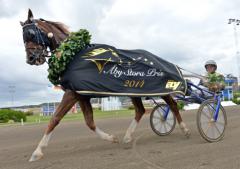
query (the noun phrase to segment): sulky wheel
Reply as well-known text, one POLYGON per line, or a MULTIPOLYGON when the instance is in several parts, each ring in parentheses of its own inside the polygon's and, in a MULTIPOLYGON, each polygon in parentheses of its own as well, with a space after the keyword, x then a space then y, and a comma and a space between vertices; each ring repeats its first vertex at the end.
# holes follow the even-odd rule
POLYGON ((158 104, 158 105, 154 107, 151 113, 150 118, 150 124, 152 129, 157 135, 162 136, 168 135, 172 132, 175 127, 176 123, 176 119, 172 112, 167 104, 158 104), (167 117, 166 115, 167 112, 167 117))
POLYGON ((214 100, 210 99, 203 102, 200 107, 197 114, 197 125, 199 132, 204 139, 209 142, 216 142, 220 140, 224 137, 224 134, 227 123, 227 118, 226 113, 223 107, 220 105, 218 113, 218 117, 217 120, 214 120, 214 114, 217 106, 217 102, 214 100))

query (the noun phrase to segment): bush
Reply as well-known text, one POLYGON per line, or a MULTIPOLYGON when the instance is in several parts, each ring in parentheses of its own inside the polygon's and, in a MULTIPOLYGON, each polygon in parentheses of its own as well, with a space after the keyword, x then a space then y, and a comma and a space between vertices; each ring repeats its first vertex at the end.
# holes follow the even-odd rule
POLYGON ((131 105, 127 108, 130 110, 134 110, 136 108, 132 105, 131 105))
POLYGON ((24 112, 18 111, 7 109, 3 109, 1 110, 0 111, 0 123, 6 123, 10 120, 13 120, 15 122, 21 122, 21 120, 22 118, 25 123, 26 119, 26 114, 22 113, 24 112))
POLYGON ((23 112, 17 111, 12 111, 10 112, 9 113, 9 119, 13 120, 15 122, 21 122, 21 119, 23 119, 23 121, 26 121, 26 116, 23 112))
POLYGON ((236 92, 235 94, 234 92, 234 98, 238 98, 239 97, 240 99, 240 92, 236 92))
POLYGON ((234 103, 239 105, 240 104, 240 100, 236 98, 233 98, 232 100, 234 103))
POLYGON ((34 113, 32 111, 28 111, 24 113, 26 116, 32 116, 34 113))
POLYGON ((234 96, 232 100, 234 103, 239 105, 240 103, 240 93, 238 92, 233 94, 235 95, 234 96))
POLYGON ((7 123, 9 120, 9 116, 6 114, 2 112, 0 112, 0 123, 7 123))

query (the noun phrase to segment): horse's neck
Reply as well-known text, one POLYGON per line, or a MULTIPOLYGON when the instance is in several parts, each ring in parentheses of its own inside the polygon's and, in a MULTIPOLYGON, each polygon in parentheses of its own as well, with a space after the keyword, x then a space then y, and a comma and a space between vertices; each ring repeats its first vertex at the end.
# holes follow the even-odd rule
MULTIPOLYGON (((68 36, 66 36, 61 38, 57 37, 55 37, 52 39, 52 43, 53 47, 52 45, 51 50, 54 50, 60 46, 61 44, 68 36)), ((55 34, 55 36, 56 36, 56 35, 55 34)))
POLYGON ((60 35, 56 33, 55 35, 55 39, 57 42, 59 46, 69 35, 60 35))
POLYGON ((44 22, 40 21, 39 23, 38 21, 40 28, 41 26, 43 30, 48 34, 48 33, 52 33, 53 35, 52 39, 51 37, 50 39, 52 46, 51 45, 51 50, 54 50, 59 47, 59 45, 70 35, 67 33, 62 31, 61 28, 59 28, 55 25, 50 22, 46 21, 44 22))
POLYGON ((60 46, 60 45, 69 35, 64 34, 62 33, 58 33, 60 32, 55 29, 52 29, 53 36, 52 41, 52 46, 53 44, 52 50, 54 50, 60 46))

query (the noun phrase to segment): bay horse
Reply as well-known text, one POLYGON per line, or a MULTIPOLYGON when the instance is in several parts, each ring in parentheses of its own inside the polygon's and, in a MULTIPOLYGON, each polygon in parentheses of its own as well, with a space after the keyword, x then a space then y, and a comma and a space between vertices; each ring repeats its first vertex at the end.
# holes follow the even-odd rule
MULTIPOLYGON (((50 52, 54 53, 56 48, 68 37, 70 33, 67 27, 63 24, 59 22, 55 22, 49 21, 42 19, 34 19, 32 11, 29 8, 28 15, 28 19, 24 22, 20 22, 23 29, 23 34, 27 36, 23 38, 26 52, 26 62, 31 65, 41 65, 45 63, 48 56, 48 51, 50 48, 50 52)), ((101 139, 116 143, 118 142, 118 138, 113 135, 106 133, 95 125, 93 115, 93 110, 90 101, 91 97, 89 96, 79 94, 73 91, 67 89, 63 89, 65 93, 64 94, 60 104, 57 108, 46 129, 43 137, 39 143, 37 147, 33 153, 29 161, 34 161, 38 160, 43 157, 42 148, 47 146, 51 136, 54 129, 59 123, 66 114, 73 106, 77 102, 78 102, 84 115, 85 121, 88 127, 98 135, 101 139)), ((145 109, 142 102, 141 97, 131 97, 132 104, 134 105, 135 111, 135 116, 127 130, 123 139, 123 143, 129 143, 133 140, 132 136, 140 120, 145 112, 145 109)), ((186 126, 182 119, 178 109, 176 101, 169 95, 161 96, 161 98, 169 105, 177 120, 179 124, 180 128, 187 137, 190 135, 190 130, 186 126)))

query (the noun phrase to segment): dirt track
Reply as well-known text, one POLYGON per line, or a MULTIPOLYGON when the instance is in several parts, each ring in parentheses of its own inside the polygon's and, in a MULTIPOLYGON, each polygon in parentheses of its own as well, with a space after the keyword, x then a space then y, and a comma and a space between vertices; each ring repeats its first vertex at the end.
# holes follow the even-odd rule
MULTIPOLYGON (((29 163, 28 160, 32 152, 41 138, 46 124, 28 126, 0 127, 0 169, 133 169, 137 168, 146 169, 158 168, 167 169, 240 169, 240 107, 234 107, 226 107, 228 119, 228 124, 224 139, 216 143, 208 143, 201 138, 197 130, 196 123, 196 111, 186 111, 182 113, 183 118, 191 130, 192 135, 189 139, 185 138, 177 126, 171 135, 163 137, 159 137, 152 132, 150 128, 148 115, 142 120, 135 134, 135 140, 131 145, 113 144, 101 140, 85 126, 84 122, 69 122, 61 123, 56 129, 50 142, 49 147, 44 151, 45 157, 38 162, 29 163)), ((108 133, 115 134, 121 140, 125 131, 133 118, 121 118, 119 119, 112 119, 96 120, 97 125, 108 133)))

